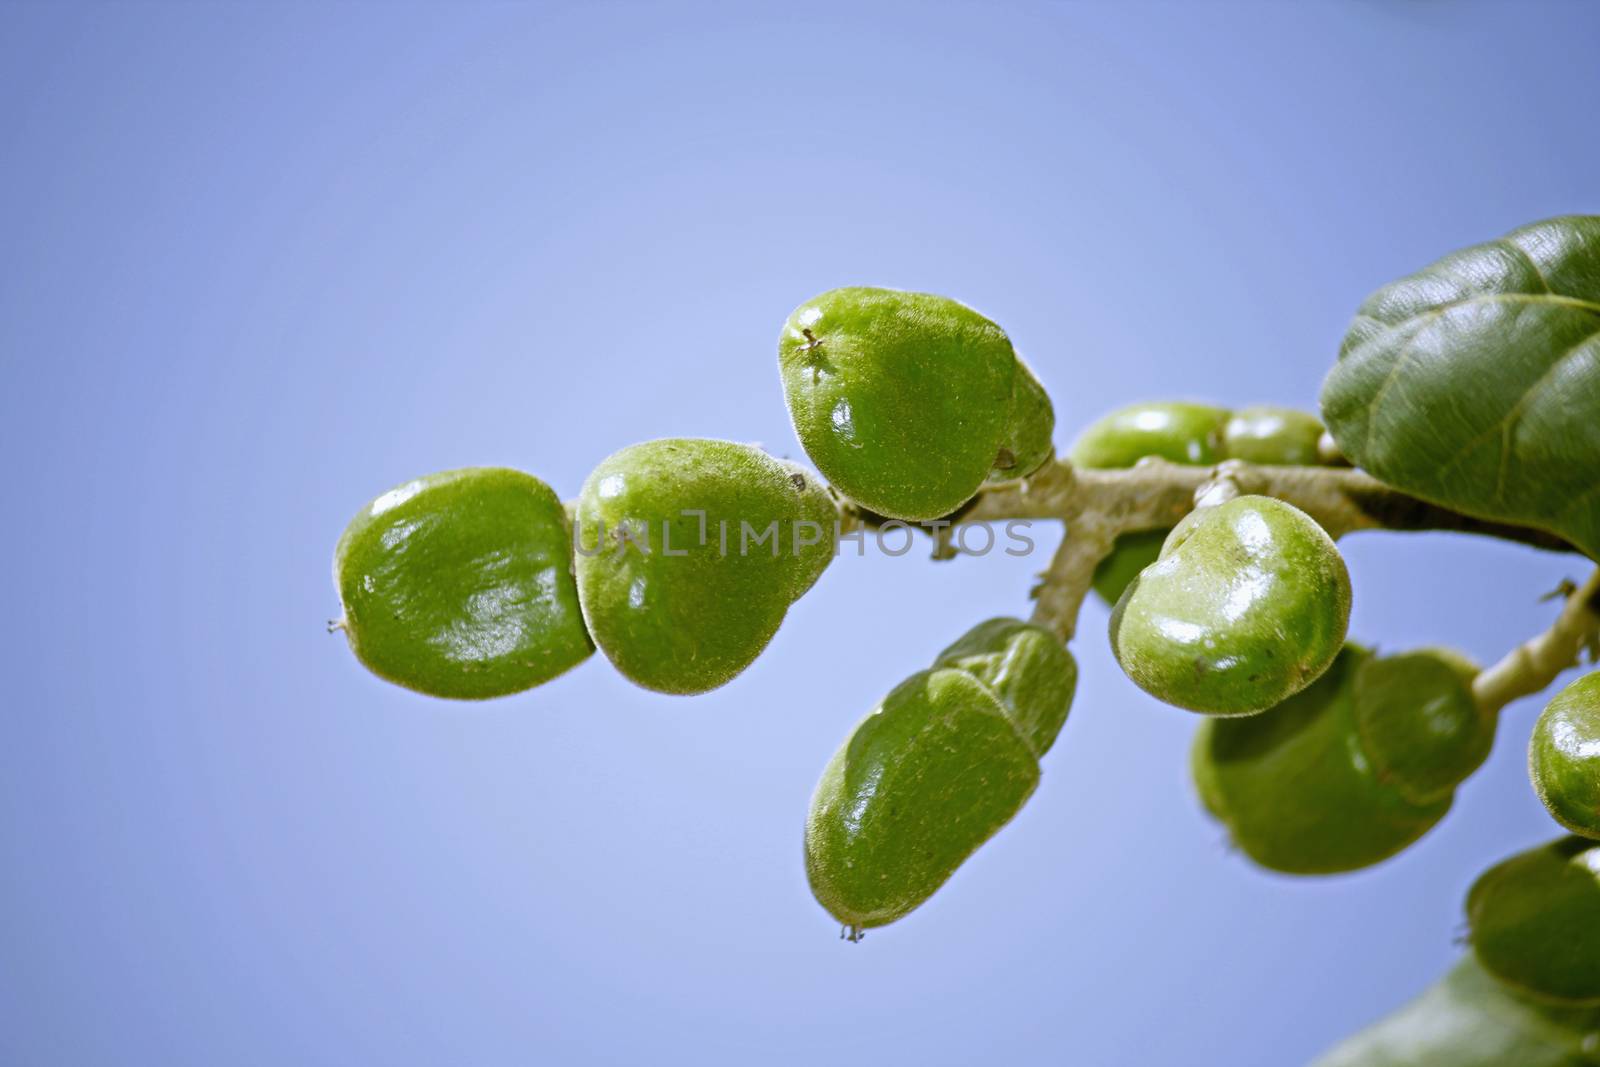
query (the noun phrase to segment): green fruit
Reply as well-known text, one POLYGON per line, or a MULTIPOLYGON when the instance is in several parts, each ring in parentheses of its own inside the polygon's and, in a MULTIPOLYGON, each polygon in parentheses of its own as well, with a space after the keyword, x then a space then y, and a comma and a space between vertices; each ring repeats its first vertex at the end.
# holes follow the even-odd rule
POLYGON ((1224 428, 1230 414, 1224 409, 1190 402, 1153 402, 1133 405, 1104 416, 1085 430, 1071 446, 1068 456, 1074 465, 1082 468, 1113 469, 1131 467, 1142 458, 1152 456, 1180 464, 1211 465, 1224 458, 1221 449, 1224 428))
POLYGON ((1570 831, 1593 838, 1600 838, 1600 671, 1571 683, 1549 703, 1536 722, 1529 750, 1531 778, 1543 803, 1557 822, 1570 831))
POLYGON ((1522 997, 1489 975, 1467 954, 1446 977, 1414 1001, 1378 1023, 1341 1043, 1314 1063, 1313 1067, 1593 1067, 1600 1062, 1600 1009, 1546 1005, 1522 997))
POLYGON ((840 923, 860 929, 884 925, 904 916, 931 896, 972 852, 1011 819, 1034 790, 1040 777, 1036 756, 989 688, 964 670, 939 669, 917 673, 895 689, 860 725, 826 767, 812 800, 805 836, 806 869, 814 896, 840 923))
POLYGON ((1548 1001, 1600 1005, 1600 844, 1582 837, 1566 837, 1508 859, 1483 874, 1473 886, 1465 902, 1474 953, 1485 970, 1523 994, 1548 1001))
POLYGON ((435 696, 478 700, 518 692, 547 681, 586 659, 593 650, 580 610, 572 572, 572 548, 567 516, 557 495, 544 483, 522 472, 499 468, 474 468, 440 473, 408 482, 374 499, 349 525, 335 549, 334 578, 343 607, 342 627, 357 658, 373 672, 393 682, 435 696))
POLYGON ((1258 716, 1205 720, 1197 731, 1190 764, 1202 802, 1246 855, 1265 868, 1293 874, 1329 874, 1367 867, 1397 853, 1418 839, 1450 809, 1454 786, 1467 777, 1487 753, 1495 729, 1493 717, 1479 717, 1470 702, 1470 688, 1451 653, 1417 652, 1380 660, 1357 646, 1347 644, 1329 669, 1308 688, 1258 716), (1387 744, 1409 739, 1416 747, 1397 759, 1389 747, 1373 747, 1374 736, 1387 744), (1471 728, 1458 725, 1462 706, 1471 707, 1471 728), (1449 724, 1437 730, 1435 719, 1449 724))
POLYGON ((1320 463, 1319 441, 1324 431, 1321 422, 1312 415, 1292 409, 1272 406, 1253 406, 1236 411, 1228 420, 1224 428, 1221 450, 1226 457, 1264 465, 1316 465, 1320 463))
POLYGON ((1001 447, 1030 449, 1033 437, 1011 441, 1014 381, 1018 366, 1009 340, 999 326, 963 305, 943 297, 876 288, 842 288, 825 293, 797 307, 786 322, 779 344, 779 364, 788 408, 796 433, 811 459, 836 488, 867 509, 891 518, 918 520, 944 516, 972 497, 989 475, 1001 447))
POLYGON ((859 724, 825 769, 813 797, 805 831, 805 864, 815 898, 853 933, 895 921, 927 900, 974 850, 1015 816, 1039 780, 1038 756, 1050 748, 1068 712, 1076 682, 1076 666, 1070 653, 1046 629, 1003 617, 979 624, 941 653, 934 668, 912 675, 859 724))
MULTIPOLYGON (((1221 460, 1221 439, 1228 412, 1215 407, 1185 402, 1156 402, 1130 406, 1102 417, 1085 430, 1072 446, 1068 457, 1075 467, 1112 469, 1130 467, 1146 456, 1155 456, 1186 465, 1207 465, 1221 460)), ((1094 574, 1093 589, 1109 604, 1114 604, 1134 577, 1157 558, 1167 532, 1164 528, 1121 535, 1094 574)))
POLYGON ((817 476, 746 445, 706 439, 666 439, 630 446, 605 459, 587 478, 577 502, 577 586, 584 617, 596 644, 626 677, 647 689, 682 694, 705 692, 731 680, 755 659, 779 628, 790 604, 814 583, 832 559, 835 507, 817 476))
POLYGON ((1227 715, 1252 714, 1273 706, 1312 683, 1338 654, 1347 628, 1351 595, 1348 573, 1333 541, 1312 519, 1290 504, 1261 496, 1241 496, 1218 506, 1199 509, 1184 518, 1167 538, 1158 561, 1145 569, 1118 601, 1109 625, 1113 651, 1126 674, 1143 689, 1167 703, 1208 714, 1227 715))
POLYGON ((990 688, 1036 755, 1042 756, 1052 745, 1066 719, 1076 689, 1077 663, 1058 637, 1045 628, 1011 618, 995 618, 978 625, 939 654, 934 667, 950 667, 968 671, 990 688))
POLYGON ((991 482, 1003 482, 1026 477, 1044 464, 1053 452, 1054 410, 1048 395, 1030 368, 1019 355, 1016 359, 1016 368, 1008 427, 987 480, 991 482))

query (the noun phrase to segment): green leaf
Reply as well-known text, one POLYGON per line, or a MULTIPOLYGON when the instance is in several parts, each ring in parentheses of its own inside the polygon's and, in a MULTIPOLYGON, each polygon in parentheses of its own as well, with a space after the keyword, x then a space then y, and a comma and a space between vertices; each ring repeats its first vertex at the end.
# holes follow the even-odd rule
POLYGON ((1317 1060, 1312 1067, 1581 1067, 1600 1063, 1600 1041, 1595 1040, 1595 1030, 1600 1027, 1600 1009, 1548 1007, 1521 998, 1482 970, 1469 954, 1441 981, 1394 1014, 1350 1038, 1317 1060))
POLYGON ((1591 557, 1600 558, 1600 216, 1566 216, 1523 227, 1498 240, 1459 251, 1376 292, 1361 306, 1321 395, 1323 418, 1346 457, 1387 483, 1424 499, 1476 516, 1538 527, 1566 537, 1591 557))

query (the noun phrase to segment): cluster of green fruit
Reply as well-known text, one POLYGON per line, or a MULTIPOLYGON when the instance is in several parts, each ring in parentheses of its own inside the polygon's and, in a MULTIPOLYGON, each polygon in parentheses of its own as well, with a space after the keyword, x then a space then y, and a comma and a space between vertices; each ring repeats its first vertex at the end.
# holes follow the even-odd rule
MULTIPOLYGON (((882 289, 834 289, 798 307, 781 330, 778 365, 792 424, 818 474, 750 446, 708 439, 662 439, 628 447, 600 462, 570 506, 530 474, 478 468, 420 478, 378 497, 348 526, 334 557, 344 630, 359 660, 382 677, 437 696, 480 700, 525 690, 567 671, 598 649, 632 682, 663 693, 700 693, 730 681, 769 644, 791 604, 815 584, 835 554, 842 515, 922 522, 948 517, 991 486, 1027 478, 1053 459, 1054 412, 1048 395, 997 324, 948 298, 882 289)), ((1170 529, 1123 528, 1092 584, 1112 605, 1110 645, 1127 676, 1161 701, 1204 714, 1193 748, 1192 770, 1202 802, 1257 864, 1297 875, 1368 867, 1403 849, 1436 823, 1492 746, 1498 713, 1474 699, 1475 664, 1448 650, 1379 655, 1347 640, 1351 580, 1333 540, 1307 513, 1275 497, 1224 492, 1205 496, 1170 529)), ((1546 530, 1592 557, 1600 550, 1600 501, 1573 465, 1600 466, 1600 218, 1554 219, 1451 257, 1378 293, 1363 308, 1321 398, 1323 418, 1282 408, 1151 402, 1114 413, 1088 428, 1069 451, 1077 468, 1113 470, 1150 462, 1311 467, 1357 463, 1396 489, 1467 515, 1546 530)), ((894 690, 857 726, 822 774, 805 827, 805 859, 813 893, 853 936, 907 915, 1022 807, 1070 707, 1078 672, 1060 636, 1044 625, 998 618, 976 626, 894 690)), ((1597 850, 1574 838, 1483 882, 1473 896, 1474 943, 1481 967, 1524 995, 1600 1003, 1600 917, 1592 913, 1597 850), (1526 916, 1547 906, 1569 936, 1526 916)), ((1600 674, 1574 684, 1545 710, 1531 749, 1533 779, 1552 814, 1572 832, 1600 838, 1600 674)))

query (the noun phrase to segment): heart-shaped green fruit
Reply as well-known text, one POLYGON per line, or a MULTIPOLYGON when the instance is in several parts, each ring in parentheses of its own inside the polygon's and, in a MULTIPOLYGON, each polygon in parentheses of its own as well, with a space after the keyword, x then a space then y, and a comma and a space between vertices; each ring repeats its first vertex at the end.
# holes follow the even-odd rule
POLYGON ((1053 452, 1054 411, 1049 396, 1031 369, 1019 355, 1016 360, 1011 409, 1007 429, 988 478, 989 482, 1004 482, 1026 477, 1045 463, 1053 452))
POLYGON ((1327 874, 1363 868, 1392 856, 1422 836, 1450 809, 1454 787, 1478 766, 1492 741, 1495 720, 1478 714, 1459 660, 1453 653, 1424 651, 1383 659, 1350 644, 1309 688, 1257 716, 1205 720, 1197 731, 1190 763, 1202 802, 1244 853, 1263 867, 1291 874, 1327 874), (1409 740, 1416 746, 1396 755, 1394 745, 1409 740))
POLYGON ((576 507, 578 597, 593 640, 624 675, 641 686, 666 693, 706 692, 731 680, 756 658, 778 629, 791 603, 812 586, 833 557, 836 509, 817 476, 746 445, 708 439, 663 439, 630 446, 605 459, 586 479, 576 507))
POLYGON ((1017 363, 1009 339, 996 324, 961 304, 940 296, 874 288, 841 288, 823 294, 797 307, 785 324, 779 343, 779 366, 789 413, 797 434, 811 460, 838 490, 874 513, 905 520, 929 519, 950 513, 971 497, 986 480, 1002 448, 1030 448, 1032 439, 1009 441, 1017 363))
POLYGON ((1466 903, 1472 945, 1478 961, 1489 973, 1526 995, 1561 1003, 1600 1004, 1600 843, 1580 837, 1566 837, 1508 859, 1485 872, 1472 887, 1466 903))
POLYGON ((1408 1005, 1378 1023, 1344 1041, 1315 1062, 1314 1067, 1594 1067, 1600 1060, 1595 1034, 1600 1028, 1600 1008, 1546 1005, 1521 996, 1484 971, 1469 952, 1446 977, 1408 1005))
MULTIPOLYGON (((1229 413, 1221 408, 1187 402, 1148 402, 1118 410, 1092 423, 1073 443, 1068 456, 1074 466, 1089 469, 1113 469, 1130 467, 1148 455, 1187 465, 1207 465, 1220 461, 1222 434, 1229 413)), ((1168 530, 1160 529, 1119 535, 1112 550, 1098 566, 1093 577, 1093 589, 1109 604, 1114 604, 1135 576, 1158 558, 1168 530)))
POLYGON ((1157 457, 1176 463, 1192 465, 1211 465, 1224 458, 1221 451, 1222 437, 1230 412, 1220 408, 1191 402, 1146 402, 1121 409, 1103 417, 1092 424, 1076 439, 1069 452, 1070 461, 1077 467, 1100 469, 1129 468, 1145 457, 1157 457))
POLYGON ((482 699, 518 692, 545 682, 586 659, 593 650, 581 616, 573 575, 569 524, 561 501, 546 484, 522 472, 498 468, 475 468, 440 473, 408 482, 378 497, 352 520, 335 549, 334 578, 343 607, 342 627, 358 659, 378 676, 427 694, 464 699, 482 699))
POLYGON ((1263 405, 1240 409, 1229 418, 1224 428, 1221 450, 1227 458, 1265 465, 1316 465, 1320 462, 1319 442, 1325 428, 1315 416, 1293 409, 1263 405))
POLYGON ((1347 627, 1351 595, 1348 572, 1331 538, 1310 518, 1294 506, 1268 497, 1242 496, 1217 506, 1199 509, 1184 518, 1166 539, 1160 557, 1127 588, 1113 612, 1110 628, 1112 648, 1125 673, 1149 694, 1176 706, 1214 715, 1252 714, 1269 708, 1311 684, 1327 667, 1341 648, 1347 627))
POLYGON ((1040 775, 1036 755, 991 689, 967 671, 945 668, 916 673, 899 686, 859 725, 825 768, 812 800, 805 833, 805 858, 809 882, 816 899, 844 925, 858 930, 892 923, 926 901, 974 850, 1009 821, 1035 789, 1040 775))
POLYGON ((1539 796, 1555 820, 1570 831, 1592 838, 1600 838, 1600 671, 1572 682, 1550 702, 1537 720, 1530 744, 1530 774, 1539 796))
POLYGON ((1057 636, 1042 627, 1012 618, 996 618, 977 625, 939 654, 934 667, 949 667, 968 671, 989 687, 1038 757, 1050 749, 1067 717, 1075 691, 1078 673, 1074 657, 1057 636))

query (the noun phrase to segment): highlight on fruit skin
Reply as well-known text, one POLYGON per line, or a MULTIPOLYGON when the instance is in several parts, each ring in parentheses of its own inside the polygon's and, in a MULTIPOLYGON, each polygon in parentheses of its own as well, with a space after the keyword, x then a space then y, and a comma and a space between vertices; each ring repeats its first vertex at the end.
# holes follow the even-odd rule
POLYGON ((1361 869, 1391 857, 1419 839, 1450 810, 1455 788, 1481 765, 1492 745, 1497 717, 1479 711, 1469 688, 1475 667, 1454 652, 1428 649, 1384 657, 1348 643, 1330 668, 1308 688, 1254 717, 1205 719, 1196 732, 1191 751, 1191 773, 1204 807, 1226 828, 1233 844, 1257 865, 1286 874, 1325 875, 1361 869))
POLYGON ((380 677, 431 696, 481 700, 516 693, 546 682, 586 659, 594 651, 581 615, 573 576, 571 536, 565 508, 550 487, 531 475, 504 468, 467 468, 418 478, 384 493, 363 508, 343 533, 334 552, 334 580, 344 612, 334 628, 342 629, 359 661, 380 677))
POLYGON ((1560 1004, 1600 1005, 1600 842, 1570 835, 1512 857, 1489 869, 1473 884, 1465 903, 1473 952, 1484 969, 1525 996, 1560 1004))
POLYGON ((1158 558, 1127 587, 1112 613, 1109 629, 1112 647, 1121 668, 1138 686, 1165 703, 1210 715, 1250 715, 1276 705, 1312 683, 1332 663, 1344 641, 1352 599, 1348 572, 1335 544, 1316 522, 1299 509, 1273 498, 1247 495, 1189 513, 1169 534, 1158 558))
POLYGON ((811 801, 804 837, 805 865, 813 896, 843 925, 850 940, 858 940, 864 930, 896 921, 929 899, 974 851, 1016 815, 1039 781, 1039 757, 1051 747, 1069 711, 1078 674, 1072 655, 1049 630, 1004 617, 978 624, 938 655, 933 668, 917 672, 898 686, 859 724, 826 766, 811 801))
POLYGON ((1600 840, 1600 672, 1594 672, 1571 683, 1553 698, 1536 721, 1529 745, 1529 775, 1541 800, 1554 819, 1569 832, 1600 840))
POLYGON ((776 634, 791 604, 816 582, 833 558, 836 506, 818 477, 800 465, 779 460, 750 445, 709 439, 669 438, 629 446, 604 459, 585 480, 575 508, 577 593, 584 619, 597 646, 623 675, 644 688, 671 694, 695 694, 722 686, 748 667, 776 634))
POLYGON ((803 303, 788 317, 779 339, 779 370, 794 431, 811 461, 837 490, 871 512, 901 520, 927 520, 948 514, 972 497, 1010 450, 1012 465, 1029 463, 1047 440, 1054 418, 1042 389, 1017 388, 1017 375, 1032 375, 1020 367, 1010 341, 998 325, 964 305, 941 296, 881 288, 850 287, 831 290, 803 303))

